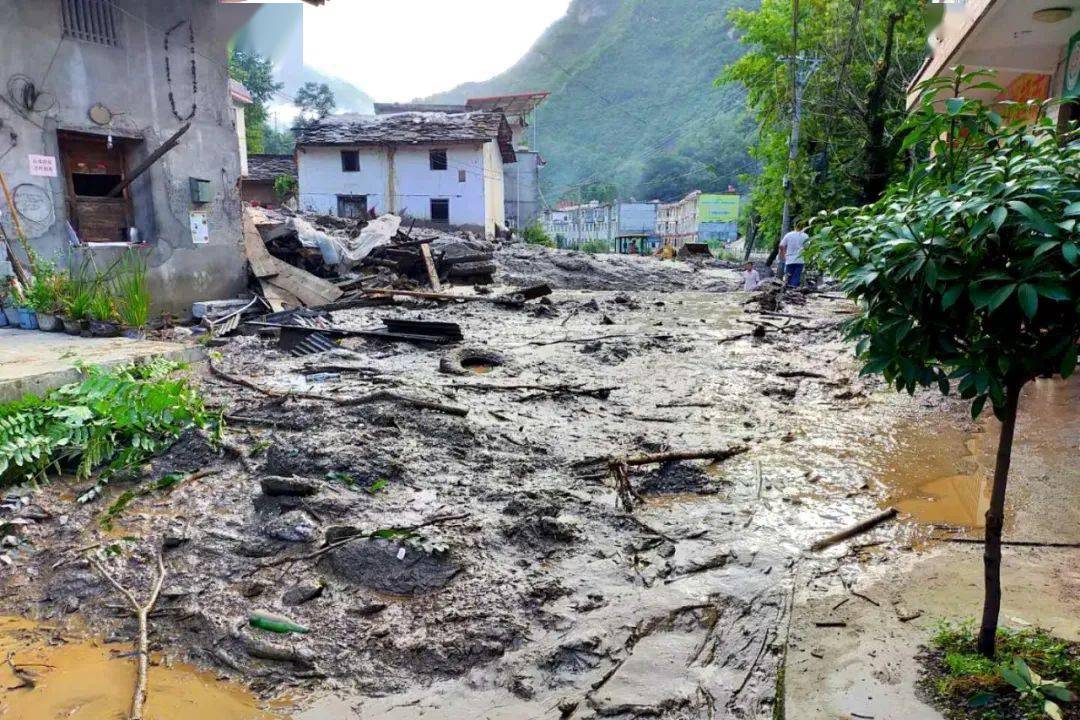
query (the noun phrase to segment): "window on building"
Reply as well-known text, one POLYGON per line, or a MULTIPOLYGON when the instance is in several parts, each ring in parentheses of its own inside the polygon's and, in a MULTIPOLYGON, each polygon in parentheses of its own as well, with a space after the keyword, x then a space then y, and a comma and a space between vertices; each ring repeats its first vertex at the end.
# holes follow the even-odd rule
POLYGON ((430 158, 430 169, 433 171, 444 171, 448 169, 447 151, 443 149, 430 150, 429 160, 430 158))
POLYGON ((345 150, 340 152, 341 160, 341 164, 342 172, 360 172, 359 150, 345 150))
POLYGON ((83 242, 117 242, 127 237, 126 228, 134 226, 134 210, 131 197, 132 187, 125 188, 117 197, 109 197, 110 192, 125 179, 129 154, 134 148, 131 142, 117 139, 110 145, 104 137, 60 131, 57 135, 72 225, 83 242))
POLYGON ((114 47, 119 45, 118 23, 119 19, 111 0, 61 0, 61 22, 64 36, 83 41, 114 47))
POLYGON ((466 170, 461 169, 458 173, 458 179, 459 183, 465 183, 467 180, 467 174, 466 170))
POLYGON ((449 211, 449 199, 436 199, 434 198, 430 200, 430 217, 433 222, 449 223, 450 214, 449 211))
POLYGON ((342 218, 361 219, 367 217, 367 200, 366 196, 360 195, 337 195, 337 215, 342 218))

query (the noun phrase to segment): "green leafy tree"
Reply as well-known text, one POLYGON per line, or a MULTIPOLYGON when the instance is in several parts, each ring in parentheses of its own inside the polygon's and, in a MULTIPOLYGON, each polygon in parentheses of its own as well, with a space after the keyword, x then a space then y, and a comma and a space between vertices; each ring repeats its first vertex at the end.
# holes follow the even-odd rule
POLYGON ((299 127, 313 120, 325 118, 332 112, 336 105, 334 95, 328 84, 324 83, 307 82, 298 90, 294 99, 294 104, 301 110, 295 125, 299 127))
POLYGON ((879 373, 899 391, 936 386, 946 395, 954 390, 971 403, 972 417, 978 416, 989 401, 1001 423, 990 505, 986 515, 984 566, 985 596, 978 646, 980 653, 993 657, 1001 595, 1000 576, 1001 540, 1007 483, 1020 394, 1025 384, 1040 376, 1069 375, 1076 369, 1080 321, 1080 141, 1060 132, 1037 105, 1010 108, 1011 122, 970 95, 972 89, 1001 90, 978 73, 965 73, 961 67, 954 76, 924 82, 921 106, 905 124, 905 147, 919 150, 930 158, 873 205, 825 213, 813 229, 812 254, 840 279, 846 292, 859 303, 860 313, 849 328, 867 373, 879 373), (1040 116, 1033 124, 1026 116, 1030 110, 1040 116))
POLYGON ((737 82, 747 89, 747 104, 759 125, 758 140, 751 154, 760 164, 760 174, 743 178, 751 185, 751 206, 760 216, 761 246, 777 245, 784 199, 784 177, 791 177, 796 215, 806 217, 824 209, 876 200, 896 173, 902 170, 901 135, 906 87, 925 57, 925 28, 919 8, 925 0, 861 0, 800 0, 798 48, 794 48, 792 34, 792 0, 762 0, 757 10, 735 9, 729 16, 749 52, 726 68, 716 82, 719 86, 737 82), (788 149, 793 101, 792 67, 784 58, 794 53, 821 60, 805 91, 800 140, 795 167, 789 168, 788 149))
POLYGON ((282 90, 285 85, 274 81, 272 63, 258 54, 235 50, 230 56, 228 64, 229 76, 244 85, 251 95, 253 102, 244 108, 247 147, 250 153, 261 153, 265 151, 266 138, 269 132, 267 105, 273 96, 282 90))

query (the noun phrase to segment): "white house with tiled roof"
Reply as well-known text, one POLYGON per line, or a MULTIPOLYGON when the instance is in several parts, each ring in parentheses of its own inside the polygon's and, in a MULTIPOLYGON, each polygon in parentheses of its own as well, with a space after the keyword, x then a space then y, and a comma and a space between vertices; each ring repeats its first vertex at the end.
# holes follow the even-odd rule
POLYGON ((510 126, 501 112, 479 111, 462 113, 414 112, 370 116, 356 115, 331 116, 301 129, 297 136, 296 154, 300 205, 303 210, 343 216, 391 212, 424 222, 471 228, 488 235, 494 235, 497 225, 505 225, 503 166, 516 160, 510 126))

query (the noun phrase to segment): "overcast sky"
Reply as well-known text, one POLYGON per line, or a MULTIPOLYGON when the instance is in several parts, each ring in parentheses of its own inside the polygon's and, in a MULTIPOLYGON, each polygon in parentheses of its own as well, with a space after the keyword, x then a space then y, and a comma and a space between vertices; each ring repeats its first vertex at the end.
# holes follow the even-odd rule
POLYGON ((321 7, 304 8, 305 62, 319 70, 346 79, 379 101, 405 101, 450 89, 463 82, 485 80, 505 70, 519 59, 551 23, 566 13, 570 0, 335 0, 321 7))

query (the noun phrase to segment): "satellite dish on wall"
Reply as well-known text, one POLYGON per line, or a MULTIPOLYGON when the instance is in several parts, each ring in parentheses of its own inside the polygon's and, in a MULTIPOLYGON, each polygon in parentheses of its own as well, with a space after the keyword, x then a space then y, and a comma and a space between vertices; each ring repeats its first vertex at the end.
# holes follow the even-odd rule
POLYGON ((96 124, 100 126, 106 126, 110 124, 114 116, 113 112, 101 103, 97 103, 90 108, 88 112, 89 119, 96 124))

